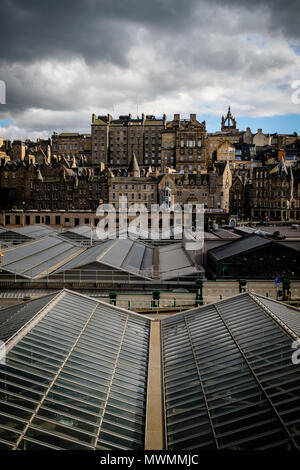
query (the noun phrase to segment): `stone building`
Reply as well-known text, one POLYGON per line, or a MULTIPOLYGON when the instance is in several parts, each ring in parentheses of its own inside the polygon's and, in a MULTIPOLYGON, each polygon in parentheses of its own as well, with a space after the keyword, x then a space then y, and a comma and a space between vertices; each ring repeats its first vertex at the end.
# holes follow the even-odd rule
POLYGON ((299 162, 296 167, 286 166, 283 157, 278 164, 269 165, 254 169, 252 184, 249 193, 249 203, 251 219, 262 221, 299 221, 300 217, 300 167, 299 162))
POLYGON ((250 127, 247 127, 246 131, 242 132, 244 131, 241 132, 242 136, 242 142, 251 145, 249 144, 253 144, 253 135, 251 131, 250 127))
POLYGON ((161 170, 162 166, 162 133, 167 125, 166 116, 165 114, 162 119, 155 118, 155 116, 151 115, 147 115, 144 122, 144 159, 143 164, 146 166, 150 165, 161 170))
POLYGON ((150 165, 161 168, 161 133, 166 125, 166 115, 159 119, 152 115, 143 115, 134 119, 131 114, 119 116, 119 119, 115 119, 110 115, 97 117, 93 113, 91 128, 92 152, 92 161, 94 166, 103 163, 108 166, 116 167, 127 168, 130 162, 132 154, 135 153, 139 165, 150 165))
POLYGON ((285 145, 285 157, 286 161, 290 161, 294 163, 299 162, 300 160, 300 138, 299 138, 292 143, 290 143, 285 145))
POLYGON ((133 155, 126 174, 122 175, 115 174, 111 171, 108 177, 108 202, 113 205, 117 210, 119 207, 119 198, 126 196, 128 201, 128 206, 135 204, 144 204, 149 209, 151 208, 151 204, 155 204, 158 202, 157 193, 157 178, 155 173, 142 174, 135 155, 134 153, 133 155))
POLYGON ((282 148, 286 146, 294 143, 300 140, 300 138, 297 133, 298 132, 295 132, 291 134, 285 134, 275 133, 271 135, 271 145, 272 145, 278 149, 282 148))
POLYGON ((0 166, 0 192, 1 210, 5 209, 18 208, 22 209, 26 208, 28 203, 30 200, 33 186, 33 182, 36 176, 36 169, 34 165, 21 161, 8 161, 0 166))
POLYGON ((7 161, 18 162, 44 163, 45 162, 50 163, 51 155, 51 143, 50 139, 41 139, 39 138, 35 141, 28 139, 24 142, 21 140, 16 140, 12 141, 8 140, 0 139, 0 165, 6 163, 7 161))
POLYGON ((9 145, 10 141, 9 140, 1 139, 0 137, 0 165, 4 164, 5 163, 10 160, 9 151, 9 145))
POLYGON ((9 152, 12 161, 20 161, 24 160, 26 152, 26 144, 21 140, 14 140, 11 145, 11 147, 9 152))
POLYGON ((227 211, 229 210, 229 192, 232 182, 232 175, 228 163, 215 163, 204 173, 171 173, 158 176, 158 200, 161 205, 163 201, 163 191, 165 187, 169 188, 171 192, 172 203, 190 204, 203 204, 206 209, 221 209, 227 211))
POLYGON ((45 163, 50 164, 51 160, 51 139, 42 139, 38 138, 37 141, 26 140, 25 142, 26 146, 26 150, 24 160, 29 163, 31 162, 37 164, 41 164, 45 163))
POLYGON ((219 147, 225 142, 227 142, 232 145, 241 141, 242 139, 242 134, 237 128, 237 123, 235 119, 232 114, 229 105, 228 111, 226 117, 222 116, 221 121, 221 130, 214 133, 208 133, 206 141, 206 151, 208 163, 209 164, 217 159, 217 152, 219 147))
POLYGON ((253 143, 255 146, 256 147, 263 147, 271 144, 272 138, 270 134, 264 134, 261 127, 253 137, 253 143))
POLYGON ((67 133, 63 133, 59 134, 55 131, 52 136, 52 155, 63 156, 70 159, 74 158, 78 161, 80 161, 86 166, 90 166, 92 162, 91 155, 91 134, 67 133))
POLYGON ((240 176, 233 177, 233 179, 229 194, 230 201, 229 206, 230 214, 238 216, 241 220, 247 216, 246 211, 246 190, 244 182, 240 176))
POLYGON ((181 173, 186 172, 190 173, 199 171, 206 170, 206 125, 205 121, 200 123, 196 118, 196 114, 190 114, 190 119, 180 119, 180 114, 174 114, 174 119, 167 124, 166 128, 162 133, 162 167, 170 167, 181 173))
POLYGON ((15 208, 24 209, 48 210, 52 211, 61 210, 90 210, 95 211, 100 203, 108 199, 107 182, 107 177, 106 173, 85 167, 77 168, 72 168, 66 159, 62 159, 49 165, 45 164, 38 165, 24 162, 10 162, 0 167, 0 183, 1 205, 2 209, 11 209, 15 208))
POLYGON ((226 140, 218 146, 216 156, 214 161, 227 161, 234 177, 239 176, 242 180, 244 184, 252 180, 253 169, 257 167, 261 166, 262 163, 257 158, 254 145, 242 142, 236 143, 232 143, 226 140))

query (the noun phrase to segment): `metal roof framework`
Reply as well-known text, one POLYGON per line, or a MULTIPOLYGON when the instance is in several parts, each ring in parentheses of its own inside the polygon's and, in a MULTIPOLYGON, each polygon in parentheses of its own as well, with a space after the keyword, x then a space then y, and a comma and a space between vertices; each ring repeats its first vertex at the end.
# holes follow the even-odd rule
POLYGON ((32 320, 36 314, 38 314, 58 293, 53 293, 38 298, 33 300, 29 302, 19 303, 4 309, 1 311, 0 320, 0 340, 5 342, 9 339, 22 328, 27 324, 27 322, 32 320))
POLYGON ((89 241, 91 240, 95 241, 95 229, 93 228, 89 225, 83 225, 72 228, 60 233, 61 237, 80 242, 83 241, 89 241))
POLYGON ((167 280, 184 276, 197 275, 200 271, 195 265, 185 250, 182 244, 178 243, 156 248, 137 240, 117 238, 118 239, 110 239, 87 249, 84 253, 78 255, 55 271, 55 275, 71 270, 82 268, 96 262, 101 270, 101 266, 119 270, 120 272, 129 273, 141 278, 151 281, 155 278, 167 280))
MULTIPOLYGON (((299 370, 291 361, 291 340, 296 337, 295 332, 290 333, 264 305, 255 295, 241 294, 236 297, 180 314, 162 321, 163 338, 164 370, 167 445, 168 449, 250 449, 289 448, 300 447, 300 406, 299 402, 300 380, 299 370)), ((297 323, 299 328, 300 320, 299 313, 297 323)))
POLYGON ((254 249, 260 248, 273 243, 272 241, 261 237, 257 235, 251 234, 251 235, 241 238, 234 240, 228 244, 217 247, 209 250, 208 255, 217 261, 223 260, 240 254, 245 253, 254 249))
POLYGON ((153 424, 150 413, 156 400, 161 400, 160 446, 169 450, 218 449, 300 449, 300 405, 299 401, 300 381, 299 366, 292 364, 292 340, 299 338, 300 312, 296 309, 254 294, 244 293, 222 301, 180 313, 158 321, 64 289, 58 293, 2 310, 0 314, 0 335, 6 340, 7 352, 6 365, 0 365, 0 449, 143 449, 154 449, 157 433, 153 433, 153 426, 159 422, 159 415, 153 424), (157 367, 157 358, 161 356, 161 367, 157 367), (15 329, 6 329, 9 322, 15 329))
POLYGON ((45 225, 39 224, 27 226, 16 228, 12 228, 8 229, 4 227, 0 229, 0 239, 8 242, 11 241, 15 242, 20 241, 34 240, 45 237, 45 236, 57 234, 57 230, 51 227, 45 225))
POLYGON ((269 311, 271 315, 275 315, 278 321, 282 322, 285 327, 291 331, 291 334, 296 334, 300 339, 300 333, 299 316, 300 314, 298 309, 290 305, 286 305, 281 302, 260 295, 256 295, 256 299, 261 302, 264 306, 269 311))
POLYGON ((62 264, 66 262, 71 258, 81 253, 84 250, 75 244, 69 241, 63 240, 55 236, 48 236, 46 237, 13 247, 3 251, 3 260, 1 266, 1 271, 17 275, 27 279, 36 279, 44 276, 55 269, 62 264))
POLYGON ((7 340, 8 353, 5 366, 0 366, 0 449, 118 449, 129 450, 143 448, 144 441, 146 390, 150 320, 141 316, 70 291, 62 291, 23 327, 7 340))

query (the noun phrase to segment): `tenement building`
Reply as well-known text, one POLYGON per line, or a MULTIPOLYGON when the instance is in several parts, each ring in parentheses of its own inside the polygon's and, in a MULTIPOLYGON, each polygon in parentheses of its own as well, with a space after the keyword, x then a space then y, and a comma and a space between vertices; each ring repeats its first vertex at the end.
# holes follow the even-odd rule
POLYGON ((168 193, 172 204, 180 203, 185 204, 203 204, 205 209, 220 209, 225 211, 229 211, 229 193, 232 182, 232 174, 227 162, 213 164, 206 172, 188 173, 166 173, 158 177, 158 191, 160 204, 162 204, 164 195, 164 189, 167 188, 169 189, 168 193))
POLYGON ((283 157, 278 164, 269 165, 254 169, 252 185, 249 193, 250 199, 249 203, 251 219, 256 220, 289 221, 295 221, 300 219, 300 167, 299 163, 295 166, 287 166, 283 157))
POLYGON ((1 209, 25 209, 48 210, 52 211, 61 210, 96 210, 99 204, 108 199, 107 180, 107 172, 86 167, 76 167, 72 168, 66 159, 61 159, 60 161, 54 162, 50 165, 44 164, 39 165, 23 162, 9 162, 4 165, 0 166, 0 183, 1 209))
POLYGON ((166 125, 166 115, 159 119, 152 115, 143 115, 134 119, 131 114, 119 116, 119 119, 115 119, 110 115, 97 117, 93 113, 91 129, 92 149, 92 161, 93 165, 98 166, 102 163, 108 166, 128 168, 133 153, 135 154, 139 165, 151 165, 159 168, 162 166, 161 157, 161 133, 166 125))
POLYGON ((162 131, 162 163, 163 167, 169 167, 175 169, 180 172, 198 172, 202 170, 206 170, 206 121, 200 122, 196 119, 196 114, 190 114, 190 119, 180 119, 180 114, 174 114, 174 119, 166 125, 166 129, 162 131))
POLYGON ((91 135, 87 134, 71 133, 63 133, 59 134, 55 131, 52 136, 52 151, 53 155, 62 156, 73 159, 74 157, 82 162, 86 165, 91 165, 91 135))
POLYGON ((120 175, 111 171, 108 177, 108 202, 113 205, 117 209, 119 209, 119 201, 121 197, 127 197, 128 205, 137 204, 144 204, 150 211, 151 204, 155 204, 158 202, 157 197, 157 176, 153 173, 142 173, 138 164, 135 154, 133 155, 126 175, 120 175))
POLYGON ((232 184, 230 190, 230 214, 238 216, 240 218, 244 218, 246 215, 246 186, 244 182, 240 176, 237 176, 233 178, 232 184))
POLYGON ((51 143, 50 139, 42 139, 38 138, 36 142, 28 139, 24 142, 21 140, 16 140, 12 141, 10 140, 0 139, 0 164, 4 163, 8 161, 18 162, 25 161, 35 163, 39 163, 45 161, 50 162, 51 154, 51 143))
POLYGON ((261 162, 257 160, 254 144, 248 144, 243 142, 239 143, 232 143, 225 139, 217 148, 216 157, 213 157, 213 161, 228 161, 230 169, 231 169, 234 176, 240 176, 244 183, 252 180, 253 169, 257 167, 261 166, 261 162))

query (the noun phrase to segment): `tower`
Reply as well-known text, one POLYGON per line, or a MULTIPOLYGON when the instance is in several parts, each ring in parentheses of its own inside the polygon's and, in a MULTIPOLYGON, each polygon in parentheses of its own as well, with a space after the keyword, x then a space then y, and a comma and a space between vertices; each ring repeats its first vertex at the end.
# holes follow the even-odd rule
POLYGON ((232 114, 231 113, 230 106, 229 104, 228 111, 226 117, 222 116, 221 126, 221 130, 224 131, 232 130, 236 130, 236 121, 232 114))

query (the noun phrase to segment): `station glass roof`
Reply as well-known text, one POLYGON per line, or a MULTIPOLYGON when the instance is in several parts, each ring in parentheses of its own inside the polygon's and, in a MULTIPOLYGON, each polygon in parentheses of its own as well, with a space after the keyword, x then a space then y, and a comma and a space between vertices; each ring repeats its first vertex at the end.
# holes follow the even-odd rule
MULTIPOLYGON (((132 450, 145 448, 148 378, 151 326, 151 319, 68 290, 63 291, 0 310, 0 335, 7 348, 6 362, 0 365, 0 449, 85 449, 132 450)), ((164 413, 166 450, 215 449, 300 449, 300 381, 299 366, 292 363, 292 342, 300 336, 300 312, 284 304, 250 293, 245 293, 224 300, 161 319, 161 344, 156 345, 161 351, 162 360, 161 389, 164 413)))
POLYGON ((144 442, 146 386, 148 358, 148 347, 150 320, 138 315, 68 291, 63 291, 40 313, 41 319, 32 327, 27 325, 7 354, 6 365, 0 366, 0 449, 122 449, 126 450, 143 448, 144 442))

